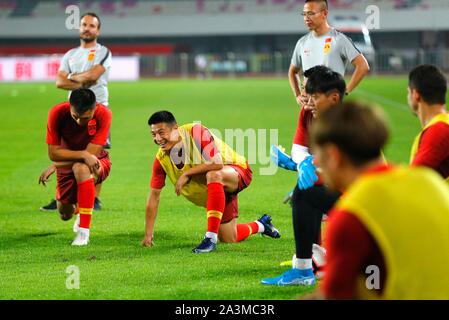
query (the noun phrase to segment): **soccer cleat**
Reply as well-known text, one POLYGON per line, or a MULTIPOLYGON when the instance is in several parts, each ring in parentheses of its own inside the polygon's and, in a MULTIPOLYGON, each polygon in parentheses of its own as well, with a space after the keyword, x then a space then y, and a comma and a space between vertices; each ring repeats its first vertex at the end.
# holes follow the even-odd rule
POLYGON ((268 236, 272 238, 280 238, 281 236, 279 232, 274 226, 272 223, 271 215, 265 214, 260 218, 258 220, 264 227, 264 232, 261 234, 268 236))
POLYGON ((266 285, 289 286, 293 285, 310 286, 315 284, 316 280, 314 275, 312 269, 301 270, 292 268, 284 273, 277 277, 271 278, 266 278, 261 280, 261 283, 266 285))
POLYGON ((100 211, 102 208, 102 204, 99 198, 95 197, 94 206, 94 211, 100 211))
POLYGON ((216 243, 213 242, 211 238, 205 237, 201 243, 194 249, 191 251, 194 253, 208 253, 213 251, 216 250, 216 243))
POLYGON ((78 233, 79 229, 80 219, 80 215, 78 214, 76 214, 75 221, 73 227, 73 231, 74 233, 78 233))
POLYGON ((78 232, 73 242, 72 241, 72 246, 83 246, 88 244, 89 242, 89 229, 81 228, 79 228, 78 232))
POLYGON ((57 204, 56 200, 52 199, 49 204, 46 205, 41 207, 40 208, 41 211, 52 211, 57 209, 57 204))

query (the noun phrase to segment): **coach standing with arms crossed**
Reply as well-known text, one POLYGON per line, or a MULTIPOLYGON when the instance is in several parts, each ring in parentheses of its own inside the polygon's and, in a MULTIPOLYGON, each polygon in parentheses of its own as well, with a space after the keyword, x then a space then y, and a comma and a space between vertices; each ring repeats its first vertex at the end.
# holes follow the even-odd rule
MULTIPOLYGON (((100 34, 101 23, 100 18, 94 13, 90 12, 84 14, 81 18, 79 31, 80 39, 80 46, 70 50, 63 56, 56 80, 56 86, 60 89, 69 90, 69 97, 72 90, 80 88, 90 88, 95 94, 97 102, 105 106, 109 107, 107 82, 111 65, 111 53, 109 49, 97 42, 97 39, 100 34)), ((49 178, 55 171, 54 165, 50 165, 41 175, 39 181, 45 185, 49 178)), ((96 185, 95 210, 101 210, 101 203, 99 199, 101 184, 96 185)), ((48 205, 41 207, 41 210, 56 210, 56 201, 52 200, 48 205)), ((110 149, 110 137, 108 137, 105 148, 110 149)))
MULTIPOLYGON (((309 99, 304 90, 304 83, 301 85, 299 78, 302 72, 318 65, 324 65, 344 76, 346 67, 350 63, 356 68, 347 86, 347 93, 351 93, 369 71, 369 66, 367 60, 348 37, 330 26, 328 22, 328 4, 326 0, 306 0, 302 14, 304 21, 310 32, 301 38, 297 43, 293 54, 289 71, 289 82, 296 100, 300 106, 307 108, 312 108, 308 104, 309 99)), ((296 163, 300 163, 302 159, 300 153, 301 148, 297 142, 297 131, 293 141, 292 154, 292 158, 296 163)))

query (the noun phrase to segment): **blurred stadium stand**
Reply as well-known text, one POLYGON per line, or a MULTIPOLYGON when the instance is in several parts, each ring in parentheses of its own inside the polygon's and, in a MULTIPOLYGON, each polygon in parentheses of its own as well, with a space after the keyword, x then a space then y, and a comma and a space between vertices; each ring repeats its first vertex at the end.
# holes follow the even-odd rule
MULTIPOLYGON (((77 30, 68 30, 65 26, 67 5, 77 5, 81 13, 92 11, 99 14, 103 22, 100 43, 107 45, 115 56, 139 55, 141 77, 192 76, 197 74, 196 58, 201 55, 207 59, 206 75, 274 75, 285 76, 296 41, 307 31, 299 14, 305 0, 119 0, 115 1, 95 0, 76 1, 64 0, 0 0, 0 57, 41 56, 63 53, 79 44, 77 30)), ((449 0, 329 0, 331 18, 340 17, 362 21, 367 17, 366 8, 373 4, 380 8, 380 30, 371 30, 371 38, 376 52, 370 60, 374 72, 385 73, 401 73, 420 63, 434 63, 449 71, 449 0)), ((364 35, 354 33, 348 35, 354 39, 364 35)))

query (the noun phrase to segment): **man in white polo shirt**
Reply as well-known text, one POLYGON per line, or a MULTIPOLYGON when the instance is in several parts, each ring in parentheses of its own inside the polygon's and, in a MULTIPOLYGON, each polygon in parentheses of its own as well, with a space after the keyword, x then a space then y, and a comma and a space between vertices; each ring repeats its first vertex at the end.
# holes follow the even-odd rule
MULTIPOLYGON (((100 34, 101 23, 100 18, 94 13, 90 12, 84 14, 81 18, 79 31, 80 37, 80 46, 70 50, 63 56, 56 80, 56 86, 60 89, 69 90, 68 98, 70 97, 71 91, 80 88, 88 88, 94 92, 97 102, 105 106, 109 106, 108 98, 109 98, 107 85, 108 81, 109 72, 111 65, 111 53, 108 48, 96 42, 100 34)), ((52 164, 42 172, 39 182, 45 185, 49 178, 55 171, 54 165, 52 164)), ((96 185, 96 193, 94 210, 101 210, 101 203, 99 199, 101 184, 96 185)), ((39 208, 44 211, 51 210, 56 210, 56 201, 52 200, 49 204, 39 208)), ((104 148, 110 148, 110 135, 104 148)))

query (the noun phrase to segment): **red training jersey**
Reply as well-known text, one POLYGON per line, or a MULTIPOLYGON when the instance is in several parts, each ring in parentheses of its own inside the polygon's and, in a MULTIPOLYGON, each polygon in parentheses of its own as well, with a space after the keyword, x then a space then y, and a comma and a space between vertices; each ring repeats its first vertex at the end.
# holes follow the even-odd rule
MULTIPOLYGON (((63 148, 75 151, 85 150, 89 143, 100 145, 105 145, 106 143, 110 128, 112 116, 112 112, 106 107, 101 104, 97 103, 93 117, 86 126, 80 126, 72 117, 70 111, 70 102, 64 102, 51 108, 48 115, 46 142, 49 145, 59 145, 63 148)), ((99 158, 101 158, 107 155, 107 151, 103 150, 99 158)))
POLYGON ((309 129, 312 123, 313 119, 313 115, 312 111, 308 110, 307 112, 303 107, 300 112, 298 123, 295 135, 293 140, 293 144, 295 144, 307 147, 309 146, 309 129))
POLYGON ((412 162, 412 165, 417 166, 427 166, 437 171, 445 179, 449 177, 449 124, 442 122, 437 122, 429 127, 422 133, 417 152, 412 162))

